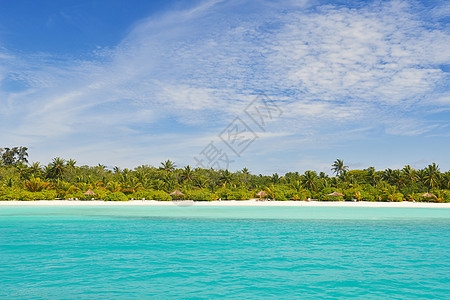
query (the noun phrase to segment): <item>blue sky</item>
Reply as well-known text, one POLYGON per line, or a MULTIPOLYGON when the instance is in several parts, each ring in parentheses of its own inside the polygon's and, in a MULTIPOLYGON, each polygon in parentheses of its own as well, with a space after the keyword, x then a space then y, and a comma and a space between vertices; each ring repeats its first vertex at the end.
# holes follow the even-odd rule
POLYGON ((449 88, 450 56, 450 6, 443 1, 354 1, 309 1, 305 0, 199 1, 24 1, 0 0, 0 146, 29 146, 30 160, 47 163, 55 156, 76 159, 79 164, 133 167, 144 164, 158 165, 162 160, 171 159, 179 166, 196 165, 196 158, 211 142, 229 157, 231 171, 247 167, 255 173, 315 170, 330 173, 330 166, 336 158, 341 158, 352 168, 399 168, 407 164, 420 169, 435 161, 444 170, 450 170, 450 95, 449 88), (218 137, 237 116, 246 122, 258 137, 238 158, 218 137), (260 128, 253 126, 243 110, 261 93, 266 94, 283 113, 260 128))

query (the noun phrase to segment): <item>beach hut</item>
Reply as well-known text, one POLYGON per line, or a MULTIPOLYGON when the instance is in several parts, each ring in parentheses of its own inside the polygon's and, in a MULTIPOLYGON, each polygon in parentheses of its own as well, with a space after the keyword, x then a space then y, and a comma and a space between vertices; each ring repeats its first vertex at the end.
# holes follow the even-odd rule
MULTIPOLYGON (((332 197, 343 197, 344 195, 336 191, 334 191, 334 192, 327 195, 327 196, 332 197)), ((329 200, 331 200, 330 198, 329 200)))
POLYGON ((260 201, 262 197, 265 197, 269 195, 265 192, 261 190, 261 191, 256 194, 258 197, 259 195, 260 201))
POLYGON ((175 192, 170 193, 171 196, 178 196, 178 200, 179 199, 181 195, 182 196, 186 195, 181 192, 177 190, 173 191, 175 192))
POLYGON ((434 194, 427 192, 427 193, 420 195, 420 197, 433 198, 437 198, 434 194))
POLYGON ((83 195, 90 196, 95 196, 96 194, 90 189, 89 189, 84 193, 83 194, 83 195))
POLYGON ((344 196, 344 195, 340 193, 335 191, 335 192, 329 194, 326 196, 344 196))

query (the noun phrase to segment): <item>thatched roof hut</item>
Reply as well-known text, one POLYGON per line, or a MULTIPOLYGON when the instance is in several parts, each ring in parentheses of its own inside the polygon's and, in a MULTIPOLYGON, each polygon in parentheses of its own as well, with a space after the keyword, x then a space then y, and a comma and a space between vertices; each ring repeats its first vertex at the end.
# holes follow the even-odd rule
POLYGON ((177 196, 177 200, 179 200, 181 196, 182 196, 186 195, 181 192, 177 190, 173 191, 175 192, 170 193, 171 196, 177 196))
POLYGON ((426 193, 419 196, 421 197, 434 198, 438 198, 433 194, 428 192, 426 193))
POLYGON ((338 192, 334 191, 334 192, 327 195, 328 196, 344 196, 344 195, 338 192))
POLYGON ((256 194, 258 196, 261 198, 262 197, 268 196, 269 195, 265 192, 261 190, 261 191, 256 194))
POLYGON ((90 196, 95 196, 96 194, 90 189, 89 189, 84 193, 82 194, 90 196))
POLYGON ((177 190, 173 191, 175 192, 170 193, 171 196, 179 196, 186 195, 181 192, 177 190))

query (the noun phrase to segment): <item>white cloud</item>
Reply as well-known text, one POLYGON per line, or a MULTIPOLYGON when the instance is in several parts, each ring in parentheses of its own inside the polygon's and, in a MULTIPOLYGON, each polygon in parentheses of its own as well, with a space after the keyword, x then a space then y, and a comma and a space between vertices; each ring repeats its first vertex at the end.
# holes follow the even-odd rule
POLYGON ((436 7, 434 7, 431 11, 432 16, 438 19, 443 19, 450 16, 450 7, 446 1, 441 2, 443 3, 438 3, 436 7))
MULTIPOLYGON (((99 146, 118 147, 139 137, 157 144, 168 143, 167 152, 172 154, 174 142, 158 137, 170 131, 170 118, 181 126, 179 139, 183 138, 183 130, 191 128, 201 137, 210 136, 212 130, 218 132, 243 109, 257 91, 263 91, 278 102, 284 113, 281 119, 273 122, 265 139, 274 139, 289 132, 299 140, 307 136, 340 130, 347 132, 361 128, 387 126, 387 134, 419 135, 435 128, 431 121, 421 122, 419 114, 408 113, 432 104, 437 109, 448 108, 449 102, 437 92, 445 87, 448 76, 439 66, 450 62, 450 36, 444 31, 429 25, 407 1, 376 2, 357 8, 327 5, 314 7, 310 1, 285 1, 277 7, 269 1, 206 1, 197 6, 146 19, 138 23, 124 40, 114 48, 96 50, 94 58, 75 61, 40 54, 16 59, 0 50, 0 61, 9 61, 0 65, 0 81, 9 78, 27 88, 18 92, 0 88, 0 114, 7 129, 0 134, 0 140, 12 143, 57 144, 61 138, 71 137, 81 143, 83 134, 95 137, 99 146), (106 142, 115 132, 119 133, 114 141, 106 142)), ((342 139, 355 139, 354 135, 338 136, 342 139)), ((197 147, 192 144, 183 144, 191 150, 197 147)), ((149 147, 144 141, 139 147, 149 147)))
POLYGON ((353 99, 359 101, 376 102, 394 105, 425 97, 427 93, 439 85, 446 75, 436 65, 450 60, 450 54, 443 50, 450 48, 450 37, 442 32, 430 31, 417 22, 405 2, 395 1, 378 7, 373 5, 368 8, 353 10, 345 8, 326 7, 314 13, 293 13, 288 16, 288 24, 282 32, 278 34, 278 43, 274 46, 275 52, 272 63, 278 74, 286 74, 286 80, 292 87, 305 91, 307 96, 321 100, 353 99))
POLYGON ((438 127, 438 125, 427 125, 422 122, 418 123, 418 121, 413 119, 399 119, 395 121, 390 121, 386 123, 386 132, 389 134, 397 135, 410 136, 422 134, 430 131, 438 127))

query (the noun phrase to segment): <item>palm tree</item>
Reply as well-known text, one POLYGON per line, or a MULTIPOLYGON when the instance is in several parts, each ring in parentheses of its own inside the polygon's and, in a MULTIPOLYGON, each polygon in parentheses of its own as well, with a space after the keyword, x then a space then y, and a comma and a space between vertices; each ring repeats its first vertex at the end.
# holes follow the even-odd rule
POLYGON ((294 180, 296 181, 292 181, 289 185, 289 187, 290 187, 297 192, 299 192, 303 190, 303 188, 302 183, 298 180, 294 180))
POLYGON ((435 162, 424 169, 425 173, 424 179, 424 183, 428 188, 432 189, 439 186, 440 176, 439 167, 435 162))
POLYGON ((309 171, 306 171, 304 175, 301 176, 302 182, 305 188, 311 191, 316 191, 317 189, 317 183, 318 177, 316 172, 308 170, 309 171))
POLYGON ((34 177, 39 177, 41 175, 42 169, 40 163, 41 162, 33 162, 30 167, 30 170, 34 177))
POLYGON ((170 176, 166 178, 164 186, 164 190, 169 193, 175 189, 176 189, 178 182, 172 177, 170 176))
POLYGON ((401 188, 405 182, 405 178, 401 172, 402 171, 395 169, 397 170, 393 170, 391 175, 392 181, 392 183, 398 188, 396 189, 401 189, 401 188))
MULTIPOLYGON (((349 177, 348 175, 348 181, 350 184, 351 185, 357 185, 358 182, 354 175, 350 175, 349 177)), ((350 172, 345 172, 346 175, 350 174, 348 173, 350 172)))
POLYGON ((341 181, 339 178, 335 177, 331 177, 329 180, 329 182, 332 187, 336 187, 337 189, 338 185, 340 185, 341 181))
POLYGON ((412 184, 418 180, 417 172, 409 165, 406 165, 401 171, 404 177, 405 177, 408 184, 412 184))
POLYGON ((162 169, 163 169, 167 172, 171 172, 175 170, 176 166, 175 163, 169 160, 166 161, 161 163, 162 169))
POLYGON ((22 162, 17 162, 15 166, 16 169, 20 179, 28 179, 29 175, 29 170, 27 166, 22 162))
MULTIPOLYGON (((319 181, 321 185, 321 188, 328 188, 332 186, 332 179, 328 178, 329 177, 321 178, 319 174, 319 177, 320 181, 319 181)), ((336 179, 335 177, 332 178, 336 179)))
POLYGON ((144 188, 137 178, 133 177, 127 182, 126 186, 123 186, 122 189, 124 192, 128 192, 133 193, 140 189, 144 188))
POLYGON ((341 181, 347 183, 353 180, 353 176, 350 176, 349 172, 346 170, 342 170, 339 175, 339 179, 341 179, 341 181))
POLYGON ((26 183, 25 181, 25 186, 29 192, 38 192, 42 190, 46 187, 47 187, 48 183, 43 182, 39 177, 34 177, 33 175, 26 183))
POLYGON ((229 172, 229 170, 227 169, 223 171, 221 171, 220 176, 220 182, 225 185, 227 184, 231 184, 234 178, 233 173, 229 172))
POLYGON ((370 168, 366 169, 366 178, 369 183, 373 186, 375 186, 376 185, 378 180, 378 175, 377 177, 376 171, 374 167, 368 167, 370 168))
POLYGON ((194 179, 194 185, 200 188, 205 188, 209 182, 209 180, 202 175, 198 176, 197 175, 194 179))
POLYGON ((423 183, 425 179, 425 175, 426 175, 425 169, 420 169, 416 171, 416 173, 418 180, 419 181, 423 183))
POLYGON ((66 162, 68 163, 66 164, 68 168, 72 169, 76 167, 75 166, 77 162, 78 161, 72 160, 74 159, 70 159, 66 162))
POLYGON ((140 170, 139 170, 135 172, 135 176, 139 182, 140 182, 143 187, 147 181, 147 175, 144 171, 140 170))
POLYGON ((348 166, 344 165, 344 164, 343 160, 339 159, 338 159, 336 160, 335 160, 332 166, 331 170, 338 176, 340 176, 344 171, 348 170, 348 166))
POLYGON ((59 157, 55 157, 49 166, 49 170, 48 168, 49 173, 49 177, 54 179, 56 178, 60 180, 61 180, 66 168, 66 161, 63 159, 59 157))
POLYGON ((130 178, 130 170, 126 168, 122 171, 122 172, 118 174, 119 181, 123 187, 127 185, 130 178))
POLYGON ((270 187, 266 187, 265 190, 267 193, 270 199, 276 200, 275 199, 276 193, 275 188, 273 184, 271 184, 270 187))
POLYGON ((276 173, 273 174, 271 179, 272 183, 277 184, 278 184, 280 180, 280 176, 276 173))
POLYGON ((122 187, 120 183, 115 181, 110 181, 107 185, 107 189, 111 191, 112 192, 116 192, 121 191, 122 187))
POLYGON ((382 176, 384 180, 391 184, 393 181, 393 170, 389 168, 387 168, 384 172, 382 176))
POLYGON ((105 167, 107 166, 99 163, 95 168, 99 170, 101 173, 105 172, 107 167, 105 167))
POLYGON ((164 188, 165 182, 163 180, 157 179, 151 182, 151 187, 156 190, 163 190, 164 188))
POLYGON ((239 175, 238 181, 242 187, 248 188, 249 182, 249 180, 251 176, 249 170, 247 168, 243 168, 239 173, 238 177, 239 175))
POLYGON ((450 189, 450 171, 448 171, 444 173, 443 172, 442 177, 441 184, 443 188, 450 189))
POLYGON ((190 167, 188 164, 182 171, 181 177, 183 181, 191 182, 194 178, 195 176, 194 172, 190 167))
POLYGON ((68 193, 68 192, 72 185, 69 183, 58 179, 57 182, 52 184, 53 188, 56 189, 58 198, 64 198, 68 193))
POLYGON ((319 174, 319 178, 322 179, 327 179, 328 177, 322 170, 319 174))

